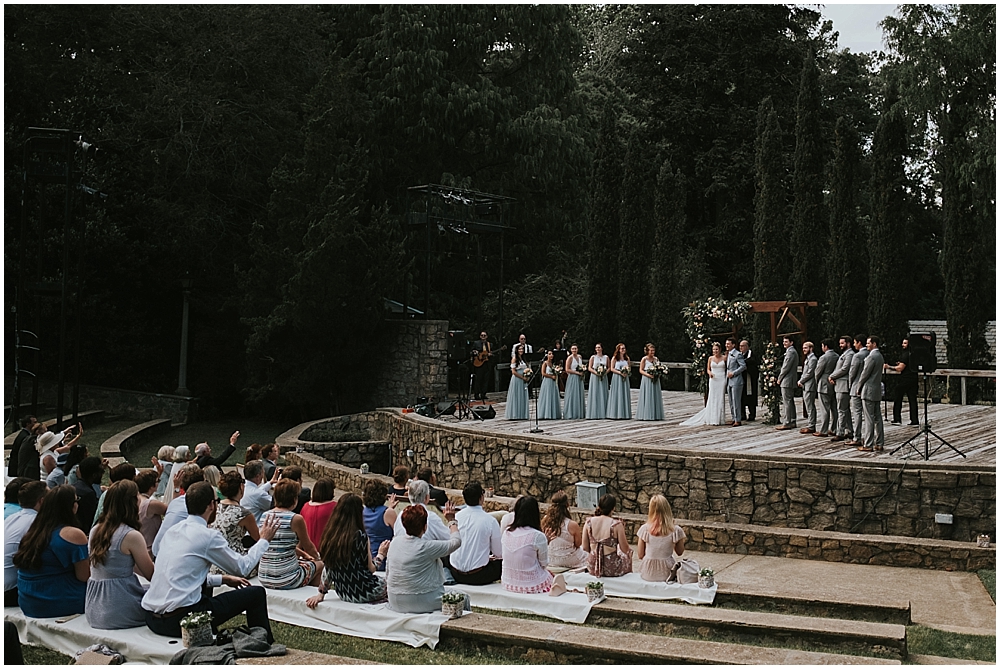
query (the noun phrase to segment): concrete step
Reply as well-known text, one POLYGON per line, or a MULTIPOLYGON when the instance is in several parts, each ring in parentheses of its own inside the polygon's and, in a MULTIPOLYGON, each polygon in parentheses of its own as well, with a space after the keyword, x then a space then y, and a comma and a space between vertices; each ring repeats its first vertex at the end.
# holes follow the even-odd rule
POLYGON ((804 616, 885 623, 897 625, 908 625, 911 621, 911 609, 909 600, 887 600, 881 603, 836 601, 809 596, 774 595, 733 588, 724 589, 720 586, 714 602, 715 607, 728 610, 737 609, 804 616))
POLYGON ((748 664, 847 665, 900 664, 899 660, 685 639, 574 625, 473 613, 444 623, 440 631, 441 640, 455 640, 481 647, 486 647, 492 652, 515 653, 533 663, 548 664, 562 663, 583 664, 607 663, 622 664, 748 664))
POLYGON ((889 649, 900 658, 906 658, 906 629, 904 625, 790 615, 764 612, 746 611, 660 602, 612 598, 593 607, 586 623, 652 633, 708 636, 715 631, 738 635, 749 635, 749 639, 765 639, 779 643, 793 638, 801 639, 836 650, 863 650, 867 652, 885 653, 884 649, 889 649))

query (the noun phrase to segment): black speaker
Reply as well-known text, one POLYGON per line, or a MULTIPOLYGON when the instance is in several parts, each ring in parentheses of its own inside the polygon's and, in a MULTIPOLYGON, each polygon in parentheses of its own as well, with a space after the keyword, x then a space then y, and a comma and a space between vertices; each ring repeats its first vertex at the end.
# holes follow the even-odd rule
POLYGON ((937 362, 936 335, 933 331, 928 333, 912 333, 907 336, 910 354, 910 368, 919 373, 934 373, 937 369, 937 362))
POLYGON ((469 358, 469 341, 464 331, 448 331, 448 362, 449 366, 455 366, 464 362, 469 358))
POLYGON ((442 402, 438 402, 436 407, 438 416, 447 415, 454 415, 456 410, 455 402, 451 401, 444 401, 442 402))
POLYGON ((488 405, 486 406, 480 406, 472 407, 473 411, 479 419, 484 420, 496 418, 496 412, 492 405, 488 405))

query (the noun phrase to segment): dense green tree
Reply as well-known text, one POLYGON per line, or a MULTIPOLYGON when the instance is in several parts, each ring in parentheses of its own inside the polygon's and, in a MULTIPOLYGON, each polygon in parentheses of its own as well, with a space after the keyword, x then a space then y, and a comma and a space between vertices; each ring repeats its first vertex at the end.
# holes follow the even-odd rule
POLYGON ((858 191, 863 185, 857 178, 861 160, 858 134, 845 118, 841 117, 836 124, 833 172, 831 184, 828 265, 829 270, 827 332, 834 336, 847 333, 856 334, 867 324, 867 278, 868 260, 867 235, 859 214, 858 191))
MULTIPOLYGON (((787 214, 786 172, 781 142, 781 133, 776 112, 770 98, 765 98, 759 107, 756 143, 756 162, 755 169, 756 191, 754 202, 754 299, 761 301, 785 300, 787 296, 789 274, 791 261, 789 257, 787 214)), ((770 327, 763 317, 758 317, 756 321, 754 347, 763 351, 763 345, 770 341, 770 327)))
POLYGON ((682 360, 688 358, 690 345, 685 340, 684 324, 682 312, 687 294, 681 290, 682 284, 680 276, 684 266, 684 249, 679 246, 679 240, 684 238, 686 225, 685 208, 686 191, 683 175, 673 170, 669 161, 664 161, 658 173, 655 198, 655 233, 651 266, 649 299, 651 314, 650 340, 657 345, 658 357, 664 360, 682 360))
POLYGON ((909 308, 912 303, 910 283, 904 274, 910 245, 910 225, 907 219, 907 179, 904 168, 904 157, 908 150, 908 133, 907 122, 894 85, 890 82, 883 103, 872 146, 872 214, 867 237, 869 260, 868 283, 868 333, 881 335, 884 348, 889 358, 898 353, 901 339, 906 335, 909 308))
POLYGON ((591 179, 587 244, 588 291, 587 296, 588 334, 596 341, 603 341, 607 347, 617 333, 616 325, 618 292, 619 254, 621 231, 622 185, 622 148, 617 125, 617 116, 613 106, 610 102, 605 105, 602 117, 601 130, 596 148, 591 179))
POLYGON ((650 261, 652 256, 654 195, 655 190, 648 181, 648 175, 654 171, 648 140, 639 126, 631 130, 624 162, 622 196, 621 228, 618 255, 617 318, 617 338, 633 349, 639 351, 649 333, 650 317, 649 290, 650 280, 650 261))

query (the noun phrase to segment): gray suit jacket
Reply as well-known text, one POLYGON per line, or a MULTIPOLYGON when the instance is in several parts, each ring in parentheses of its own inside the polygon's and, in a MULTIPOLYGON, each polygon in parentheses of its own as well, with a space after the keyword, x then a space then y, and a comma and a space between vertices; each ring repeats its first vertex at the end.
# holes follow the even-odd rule
POLYGON ((733 373, 732 377, 727 379, 729 387, 743 386, 743 374, 746 370, 746 364, 742 354, 739 350, 734 349, 727 354, 727 373, 733 373))
POLYGON ((816 392, 817 386, 817 378, 815 373, 817 366, 818 360, 814 353, 810 353, 806 358, 803 366, 803 370, 798 382, 801 384, 804 392, 816 392))
POLYGON ((825 393, 830 394, 834 393, 834 386, 829 383, 829 377, 834 372, 839 356, 834 350, 828 350, 819 357, 815 372, 819 393, 825 393))
POLYGON ((868 348, 863 348, 856 352, 852 361, 849 374, 850 392, 853 395, 857 395, 860 388, 859 380, 862 372, 865 360, 869 354, 868 348))
POLYGON ((789 346, 785 351, 783 362, 778 378, 778 382, 780 387, 794 390, 797 386, 797 381, 795 375, 799 362, 799 356, 798 352, 794 346, 789 346))
POLYGON ((860 393, 863 400, 879 402, 881 399, 881 387, 883 372, 884 359, 881 353, 878 349, 873 349, 869 353, 864 362, 863 369, 859 379, 860 393))
POLYGON ((840 355, 834 371, 829 378, 836 380, 835 393, 842 393, 846 394, 850 392, 849 376, 850 366, 855 353, 852 348, 840 355))

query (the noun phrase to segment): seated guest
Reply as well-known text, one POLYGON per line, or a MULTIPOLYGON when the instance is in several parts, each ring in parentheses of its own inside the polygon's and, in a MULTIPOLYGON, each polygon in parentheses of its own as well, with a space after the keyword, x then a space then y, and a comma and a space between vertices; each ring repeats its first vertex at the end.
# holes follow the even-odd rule
POLYGON ((393 470, 392 476, 393 480, 393 485, 388 494, 406 499, 407 495, 407 485, 409 481, 409 471, 407 467, 402 465, 398 465, 393 470))
POLYGON ((216 493, 217 500, 221 502, 224 498, 219 489, 219 485, 221 474, 220 470, 212 464, 207 467, 202 468, 203 480, 207 482, 212 486, 216 493))
POLYGON ((481 505, 484 494, 483 486, 478 482, 469 482, 462 491, 466 507, 456 513, 455 517, 463 538, 461 547, 449 557, 444 559, 445 566, 449 568, 455 581, 460 584, 471 585, 484 585, 500 580, 502 569, 502 548, 500 528, 496 520, 485 512, 481 505))
POLYGON ((548 540, 540 528, 540 514, 537 500, 529 495, 519 499, 515 505, 513 522, 502 534, 503 563, 501 582, 508 591, 524 593, 540 593, 550 591, 553 581, 553 575, 545 569, 548 561, 548 540))
MULTIPOLYGON (((411 506, 415 505, 426 506, 429 501, 429 485, 424 480, 414 479, 408 483, 408 498, 411 506)), ((447 540, 449 536, 447 527, 439 515, 428 510, 429 516, 426 525, 427 538, 434 540, 447 540)), ((398 537, 405 534, 405 529, 401 520, 401 513, 393 520, 394 536, 398 537)), ((449 521, 454 519, 455 512, 454 505, 448 502, 444 514, 449 521)), ((386 522, 392 517, 388 515, 386 522)))
POLYGON ((33 480, 26 477, 17 477, 10 481, 5 488, 4 505, 4 518, 6 520, 10 516, 22 510, 18 500, 18 491, 23 484, 33 480))
MULTIPOLYGON (((173 458, 175 450, 173 446, 165 445, 160 447, 156 456, 151 459, 154 466, 159 476, 156 491, 154 496, 160 499, 164 497, 167 485, 172 479, 173 458)), ((168 499, 165 503, 169 503, 168 499)))
POLYGON ((245 454, 244 465, 254 460, 261 460, 261 444, 254 443, 249 446, 246 450, 245 454))
POLYGON ((29 481, 19 488, 18 494, 19 512, 4 520, 4 607, 18 606, 18 571, 13 562, 13 557, 17 553, 22 539, 31 526, 39 511, 42 499, 47 491, 45 484, 40 481, 29 481))
MULTIPOLYGON (((365 530, 371 542, 371 558, 375 559, 378 551, 383 542, 393 540, 393 527, 386 519, 387 506, 386 499, 388 492, 386 484, 376 479, 370 479, 365 483, 363 500, 364 504, 363 516, 365 530)), ((375 564, 378 571, 385 571, 385 562, 375 564)))
POLYGON ((193 463, 188 463, 178 468, 178 478, 181 488, 178 496, 172 500, 168 506, 160 527, 155 537, 151 548, 154 559, 159 555, 160 547, 168 530, 188 517, 187 502, 183 499, 187 489, 194 484, 203 481, 203 472, 193 463))
POLYGON ((155 470, 147 469, 142 471, 135 477, 135 482, 139 491, 140 499, 138 512, 140 525, 139 530, 145 540, 148 552, 152 555, 152 544, 162 523, 163 517, 168 508, 163 502, 152 498, 159 477, 155 470))
POLYGON ((78 504, 77 509, 78 526, 86 535, 90 529, 93 523, 98 504, 98 496, 95 490, 95 486, 99 487, 104 475, 104 466, 101 459, 95 456, 88 456, 79 463, 79 478, 73 485, 77 495, 78 504))
POLYGON ((277 461, 280 453, 277 444, 272 443, 266 445, 261 448, 261 461, 263 466, 264 480, 270 480, 275 479, 275 475, 277 468, 277 461))
POLYGON ((263 461, 255 460, 246 464, 244 468, 245 488, 241 505, 253 514, 256 522, 260 522, 262 514, 272 507, 273 501, 271 494, 272 487, 277 482, 280 471, 276 469, 271 480, 265 482, 263 461))
POLYGON ((235 444, 239 436, 239 431, 235 431, 230 438, 229 444, 220 456, 216 457, 212 457, 211 447, 205 442, 198 444, 195 449, 195 461, 198 466, 204 469, 210 466, 221 468, 229 457, 235 452, 236 448, 235 444))
MULTIPOLYGON (((124 462, 112 468, 109 472, 109 485, 122 480, 129 480, 134 481, 137 471, 135 467, 129 463, 124 462)), ((96 511, 92 523, 96 523, 103 509, 104 497, 107 491, 102 491, 99 497, 96 511)))
POLYGON ((86 445, 82 444, 75 444, 67 453, 59 455, 57 459, 57 466, 46 476, 45 480, 49 489, 67 483, 73 486, 78 479, 78 472, 77 468, 80 462, 89 455, 86 445))
POLYGON ((164 540, 171 548, 159 556, 150 586, 142 601, 147 626, 156 634, 172 637, 181 637, 180 621, 191 611, 211 611, 213 632, 217 633, 219 625, 245 611, 247 626, 265 628, 268 643, 273 643, 265 590, 258 586, 251 586, 244 577, 257 563, 274 535, 276 523, 268 519, 260 528, 261 540, 244 556, 231 551, 220 533, 207 525, 215 519, 218 502, 210 485, 204 482, 191 484, 184 497, 189 517, 168 531, 164 540), (214 596, 206 594, 203 588, 206 584, 210 589, 224 584, 236 589, 214 596), (222 568, 226 575, 209 575, 209 567, 214 564, 222 568))
POLYGON ((323 536, 320 553, 325 567, 318 594, 306 600, 307 606, 314 608, 322 601, 332 586, 341 600, 350 603, 376 603, 386 601, 386 586, 384 581, 375 575, 376 563, 384 563, 389 546, 388 540, 378 547, 376 560, 372 559, 370 540, 364 530, 362 499, 357 494, 349 493, 342 496, 334 509, 323 536))
POLYGON ((299 483, 289 480, 279 480, 274 489, 275 508, 262 514, 262 521, 270 519, 278 527, 268 548, 261 557, 258 575, 261 585, 266 588, 283 590, 299 588, 305 585, 319 585, 322 578, 323 563, 319 558, 317 548, 309 538, 302 516, 293 512, 298 499, 299 483))
POLYGON ((429 487, 429 494, 431 501, 439 510, 444 508, 448 501, 448 497, 444 490, 435 487, 437 482, 436 477, 430 467, 424 467, 417 471, 417 479, 422 480, 427 482, 429 487))
POLYGON ((640 575, 643 580, 665 582, 670 578, 675 563, 674 554, 681 556, 684 551, 686 535, 681 527, 675 525, 672 510, 667 499, 658 493, 651 498, 649 504, 648 521, 638 529, 637 555, 641 562, 640 575))
POLYGON ((32 480, 42 480, 41 470, 40 459, 37 447, 37 442, 40 437, 48 431, 43 422, 36 422, 31 429, 31 435, 22 441, 18 453, 18 461, 17 476, 28 478, 32 480))
MULTIPOLYGON (((386 580, 389 607, 395 611, 405 613, 427 613, 441 610, 441 597, 444 593, 443 576, 440 559, 458 549, 462 542, 457 523, 453 521, 449 522, 450 537, 443 540, 430 539, 426 535, 429 516, 433 517, 422 504, 413 504, 402 511, 399 520, 405 530, 390 542, 387 558, 389 565, 386 580)), ((413 481, 410 488, 415 483, 426 485, 425 481, 413 481)))
POLYGON ((548 568, 563 568, 571 570, 586 567, 587 563, 587 553, 581 548, 582 540, 582 531, 578 523, 571 518, 570 511, 569 498, 565 492, 559 491, 552 496, 549 507, 541 521, 541 526, 548 540, 548 568))
POLYGON ((335 487, 332 479, 324 477, 317 480, 315 486, 311 492, 311 500, 304 505, 300 514, 305 522, 308 536, 315 546, 321 545, 324 531, 328 521, 337 503, 334 499, 335 487))
POLYGON ((295 466, 284 467, 281 473, 281 479, 287 479, 296 481, 300 486, 300 490, 296 506, 294 512, 301 514, 304 507, 311 499, 311 490, 307 487, 302 487, 302 471, 301 467, 295 466))
POLYGON ((22 539, 18 550, 12 560, 18 571, 17 585, 19 605, 25 616, 39 618, 57 617, 84 613, 87 581, 90 575, 90 564, 86 536, 77 525, 77 493, 73 486, 63 485, 49 491, 42 499, 38 514, 22 539))
MULTIPOLYGON (((246 555, 250 546, 254 546, 260 537, 258 526, 251 512, 241 505, 245 485, 244 480, 238 472, 230 471, 222 475, 219 482, 219 489, 225 498, 218 505, 215 520, 210 526, 222 533, 230 549, 237 554, 246 555)), ((211 574, 224 573, 214 565, 210 569, 211 574)), ((256 574, 256 566, 248 575, 252 579, 256 574)))
POLYGON ((163 501, 168 504, 172 501, 180 489, 179 484, 180 469, 191 461, 189 445, 181 445, 174 448, 173 459, 173 465, 171 469, 171 477, 164 489, 163 501))
POLYGON ((140 603, 145 592, 136 575, 136 571, 148 580, 152 578, 154 569, 144 538, 140 532, 138 486, 131 480, 124 479, 111 484, 105 495, 105 508, 91 532, 89 542, 91 573, 86 588, 86 616, 88 624, 95 629, 121 629, 144 626, 146 618, 140 603))
POLYGON ((588 553, 588 572, 595 577, 614 577, 632 573, 632 561, 631 550, 626 537, 624 526, 620 520, 611 517, 617 502, 613 495, 607 494, 600 498, 593 516, 587 520, 583 529, 583 550, 588 553))
POLYGON ((46 432, 40 435, 36 441, 36 445, 41 469, 40 475, 43 480, 56 468, 58 455, 69 451, 81 438, 83 433, 82 426, 78 425, 79 433, 72 437, 72 427, 58 433, 46 432), (65 438, 70 438, 70 442, 65 442, 65 438))

